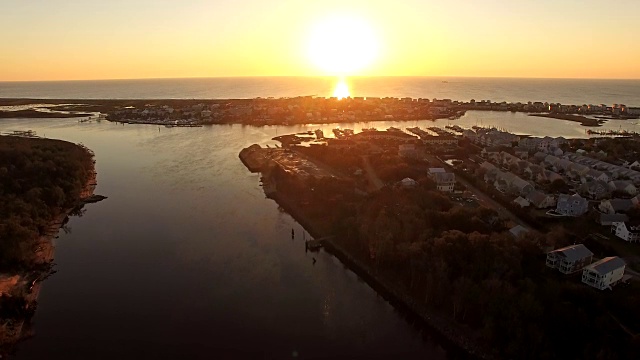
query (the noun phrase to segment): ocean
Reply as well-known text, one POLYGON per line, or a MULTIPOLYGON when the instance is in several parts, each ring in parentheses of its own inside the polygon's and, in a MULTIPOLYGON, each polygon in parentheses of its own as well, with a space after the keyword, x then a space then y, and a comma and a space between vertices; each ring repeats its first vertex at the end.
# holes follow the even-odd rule
MULTIPOLYGON (((624 104, 628 106, 640 106, 640 80, 560 79, 475 78, 451 77, 354 77, 345 79, 352 96, 379 97, 446 98, 467 101, 471 99, 514 102, 541 101, 568 104, 624 104)), ((158 79, 79 81, 17 82, 0 82, 0 98, 81 99, 221 99, 240 98, 314 96, 326 97, 332 96, 339 79, 328 77, 242 77, 238 78, 204 78, 158 79)))

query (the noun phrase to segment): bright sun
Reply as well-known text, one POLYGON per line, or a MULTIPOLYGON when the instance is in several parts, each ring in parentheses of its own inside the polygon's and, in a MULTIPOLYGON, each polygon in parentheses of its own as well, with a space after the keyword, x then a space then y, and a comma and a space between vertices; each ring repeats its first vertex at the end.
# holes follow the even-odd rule
POLYGON ((313 29, 309 40, 308 55, 313 63, 329 75, 353 75, 370 65, 378 55, 379 46, 374 32, 367 22, 357 17, 337 16, 324 19, 317 23, 313 29))

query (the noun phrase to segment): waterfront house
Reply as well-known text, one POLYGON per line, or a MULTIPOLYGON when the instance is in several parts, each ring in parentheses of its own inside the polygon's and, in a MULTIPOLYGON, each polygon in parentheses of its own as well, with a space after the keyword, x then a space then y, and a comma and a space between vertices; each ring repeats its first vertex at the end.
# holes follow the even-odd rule
POLYGON ((525 198, 535 207, 539 209, 549 208, 556 205, 556 201, 553 195, 546 194, 537 190, 535 190, 527 194, 525 198))
POLYGON ((607 199, 601 201, 599 206, 599 210, 604 213, 611 214, 628 212, 627 211, 634 207, 634 202, 630 199, 607 199))
POLYGON ((582 282, 600 290, 610 289, 623 279, 626 263, 620 257, 614 256, 616 257, 607 257, 601 260, 587 266, 583 269, 582 278, 582 282))
POLYGON ((551 251, 552 252, 547 253, 546 266, 557 269, 564 274, 570 274, 581 270, 582 268, 591 263, 593 254, 587 247, 582 244, 576 244, 551 251))
POLYGON ((625 241, 632 243, 640 241, 640 223, 637 221, 629 222, 631 221, 625 221, 623 222, 613 222, 611 226, 611 232, 615 234, 619 238, 625 241))
POLYGON ((613 181, 610 181, 608 184, 609 188, 611 191, 615 191, 633 196, 637 195, 637 189, 635 185, 630 181, 624 180, 617 180, 613 181))
POLYGON ((556 212, 568 216, 576 217, 582 215, 588 211, 588 202, 589 201, 577 194, 572 195, 562 194, 558 197, 556 212))

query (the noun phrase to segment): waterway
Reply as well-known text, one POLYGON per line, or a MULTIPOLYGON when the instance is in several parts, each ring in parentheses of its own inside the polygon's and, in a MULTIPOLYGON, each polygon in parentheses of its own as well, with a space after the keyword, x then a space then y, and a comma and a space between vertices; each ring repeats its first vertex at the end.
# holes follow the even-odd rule
MULTIPOLYGON (((167 128, 150 125, 122 125, 104 121, 81 123, 73 119, 0 119, 0 131, 33 130, 41 136, 83 143, 96 152, 98 183, 96 193, 108 196, 108 200, 88 206, 85 216, 70 219, 71 233, 61 232, 56 244, 57 273, 43 285, 34 322, 35 337, 21 344, 16 359, 209 358, 325 358, 458 358, 439 337, 413 324, 333 257, 325 253, 305 253, 300 226, 262 193, 258 175, 250 173, 238 159, 239 150, 251 144, 275 144, 273 136, 319 129, 332 136, 331 129, 338 127, 354 129, 421 126, 494 126, 520 134, 584 137, 586 128, 575 122, 527 116, 519 113, 469 111, 462 119, 451 120, 253 127, 240 125, 223 125, 198 128, 167 128), (291 240, 291 228, 297 236, 291 240)), ((637 120, 611 120, 603 128, 635 130, 637 120)))
POLYGON ((33 130, 42 136, 85 144, 96 153, 98 180, 96 193, 108 196, 107 200, 88 206, 84 216, 70 219, 71 233, 61 232, 56 244, 57 273, 45 282, 39 297, 39 306, 33 322, 35 336, 20 345, 15 359, 134 359, 315 358, 457 358, 438 337, 413 324, 336 259, 323 252, 315 254, 304 252, 301 227, 262 193, 258 175, 251 174, 238 159, 238 150, 253 143, 267 144, 274 135, 315 127, 256 127, 231 125, 196 128, 167 128, 148 125, 123 125, 107 122, 80 123, 72 119, 0 119, 0 131, 33 130), (297 237, 290 238, 293 227, 297 237))

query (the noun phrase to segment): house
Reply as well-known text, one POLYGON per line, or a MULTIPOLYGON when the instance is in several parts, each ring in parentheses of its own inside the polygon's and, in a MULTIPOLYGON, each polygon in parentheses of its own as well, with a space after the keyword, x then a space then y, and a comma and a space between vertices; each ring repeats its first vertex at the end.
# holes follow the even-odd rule
POLYGON ((634 206, 633 200, 629 199, 609 199, 605 200, 602 200, 599 206, 599 210, 604 213, 610 214, 621 213, 626 212, 633 208, 634 206))
POLYGON ((429 168, 429 175, 436 183, 438 191, 448 192, 452 192, 455 186, 455 174, 446 172, 444 168, 429 168))
POLYGON ((577 244, 550 251, 552 252, 547 253, 546 264, 549 267, 557 269, 564 274, 570 274, 580 270, 585 266, 591 263, 593 254, 588 248, 582 244, 577 244))
POLYGON ((535 207, 539 209, 548 208, 556 205, 556 201, 554 197, 550 195, 543 193, 537 190, 535 190, 526 195, 526 199, 535 207))
POLYGON ((416 185, 417 187, 417 182, 414 180, 410 178, 404 178, 404 179, 400 181, 400 185, 404 188, 414 188, 416 185))
POLYGON ((612 223, 611 228, 611 232, 623 240, 631 243, 640 241, 640 223, 636 222, 630 222, 616 222, 612 223))
POLYGON ((510 233, 516 238, 524 234, 528 233, 529 230, 524 227, 521 225, 517 225, 509 230, 510 233))
POLYGON ((568 216, 572 216, 574 217, 582 215, 588 211, 588 202, 589 201, 577 194, 572 195, 562 194, 558 198, 556 212, 568 216))
POLYGON ((581 194, 587 197, 592 199, 599 200, 604 198, 609 197, 610 193, 609 187, 607 183, 600 181, 588 181, 581 185, 578 190, 581 194))
POLYGON ((610 180, 609 176, 605 173, 601 171, 593 169, 591 169, 587 171, 587 173, 583 176, 587 179, 591 179, 593 180, 600 181, 609 182, 610 180))
POLYGON ((625 214, 610 214, 600 213, 597 222, 601 225, 606 226, 610 226, 617 222, 625 222, 629 220, 627 215, 625 214))
POLYGON ((609 289, 613 289, 611 288, 623 279, 626 263, 620 257, 614 256, 616 257, 607 257, 601 260, 587 266, 583 269, 582 278, 582 282, 600 290, 609 289))
POLYGON ((518 205, 522 208, 524 207, 528 207, 530 204, 530 202, 522 197, 520 196, 518 196, 513 202, 518 205))
POLYGON ((616 180, 614 181, 610 181, 608 184, 609 189, 612 191, 616 191, 627 194, 633 196, 637 195, 637 189, 634 184, 630 181, 622 180, 616 180))

